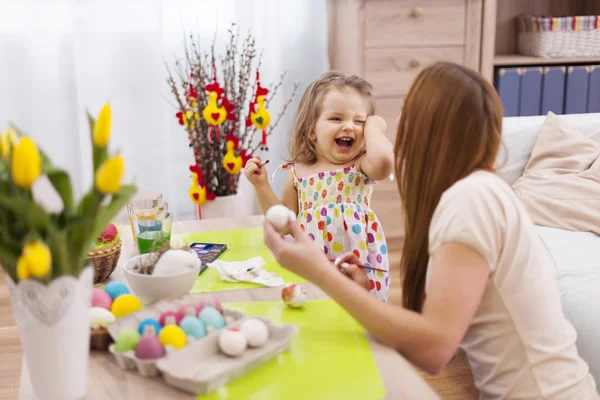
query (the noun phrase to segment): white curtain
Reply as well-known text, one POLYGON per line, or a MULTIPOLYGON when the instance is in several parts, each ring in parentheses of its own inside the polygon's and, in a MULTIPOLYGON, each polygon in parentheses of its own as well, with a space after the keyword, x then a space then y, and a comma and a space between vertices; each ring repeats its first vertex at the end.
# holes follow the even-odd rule
MULTIPOLYGON (((127 181, 135 178, 139 188, 162 192, 177 220, 194 218, 194 211, 187 194, 191 181, 188 168, 194 161, 184 129, 177 122, 173 99, 166 81, 165 61, 172 66, 176 57, 183 58, 183 39, 185 34, 194 33, 206 49, 211 44, 216 31, 216 46, 219 51, 224 48, 230 23, 235 22, 240 28, 242 37, 249 30, 255 38, 257 50, 264 49, 261 76, 263 84, 277 81, 281 72, 288 71, 279 95, 269 105, 275 115, 291 93, 293 81, 300 84, 299 92, 269 143, 269 174, 288 156, 288 140, 298 100, 309 82, 328 69, 326 0, 213 0, 69 0, 28 1, 0 0, 0 131, 11 121, 34 137, 55 162, 70 172, 79 196, 92 184, 89 128, 85 115, 86 109, 96 115, 104 102, 110 102, 113 112, 112 149, 121 151, 125 157, 127 181)), ((276 194, 281 195, 284 174, 279 174, 273 184, 276 194)), ((254 193, 248 182, 241 178, 241 184, 254 202, 254 193)))

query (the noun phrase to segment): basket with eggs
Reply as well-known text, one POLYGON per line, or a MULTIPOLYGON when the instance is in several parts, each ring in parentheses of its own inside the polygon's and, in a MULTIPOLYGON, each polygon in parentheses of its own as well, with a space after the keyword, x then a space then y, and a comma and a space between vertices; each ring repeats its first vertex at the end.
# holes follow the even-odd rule
POLYGON ((110 222, 103 230, 93 243, 91 247, 88 251, 87 259, 93 263, 94 267, 94 284, 106 282, 116 267, 121 253, 122 244, 119 236, 117 227, 110 222))

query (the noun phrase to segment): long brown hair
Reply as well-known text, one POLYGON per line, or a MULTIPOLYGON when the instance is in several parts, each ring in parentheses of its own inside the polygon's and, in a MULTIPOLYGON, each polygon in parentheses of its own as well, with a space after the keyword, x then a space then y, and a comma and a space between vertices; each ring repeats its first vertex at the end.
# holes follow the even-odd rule
POLYGON ((367 105, 368 115, 373 115, 375 112, 375 104, 372 93, 372 86, 366 81, 354 75, 348 76, 336 71, 331 71, 323 74, 317 79, 310 84, 304 93, 299 103, 297 113, 294 122, 290 150, 290 162, 294 162, 312 164, 316 161, 316 148, 315 143, 311 136, 314 131, 316 123, 321 113, 322 104, 325 94, 333 88, 340 90, 347 88, 355 89, 363 98, 367 105))
POLYGON ((454 63, 438 62, 422 70, 414 80, 405 101, 400 120, 394 150, 395 154, 397 183, 405 215, 405 242, 402 255, 401 268, 403 307, 421 312, 425 296, 424 292, 428 260, 429 228, 435 210, 443 193, 456 182, 478 169, 494 170, 494 165, 501 143, 502 121, 502 104, 493 86, 474 71, 454 63))

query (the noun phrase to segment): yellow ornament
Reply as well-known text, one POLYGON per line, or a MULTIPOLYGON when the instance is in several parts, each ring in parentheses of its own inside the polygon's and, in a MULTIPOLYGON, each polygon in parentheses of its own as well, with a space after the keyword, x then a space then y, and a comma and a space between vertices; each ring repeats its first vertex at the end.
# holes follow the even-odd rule
POLYGON ((11 170, 14 183, 21 188, 29 188, 41 174, 41 158, 35 142, 31 138, 25 137, 20 140, 15 149, 11 161, 11 170))
POLYGON ((106 160, 98 169, 95 176, 95 186, 97 191, 104 195, 117 193, 121 188, 121 181, 124 169, 124 160, 119 154, 111 159, 106 160))
POLYGON ((256 112, 251 112, 250 117, 251 121, 258 129, 263 130, 267 128, 270 122, 270 115, 265 106, 265 100, 264 96, 258 96, 256 101, 258 106, 256 112))
POLYGON ((169 345, 177 349, 185 347, 187 343, 186 337, 184 331, 179 327, 175 325, 167 325, 160 331, 159 336, 159 340, 163 346, 169 345))
POLYGON ((111 109, 109 105, 105 104, 102 108, 99 115, 97 120, 94 126, 93 135, 93 139, 94 145, 100 148, 104 148, 108 143, 110 138, 111 132, 111 109))
POLYGON ((219 107, 217 103, 218 95, 216 91, 211 91, 208 95, 208 103, 203 110, 203 117, 209 124, 214 126, 221 125, 225 120, 227 116, 227 112, 224 106, 219 107))
POLYGON ((111 306, 111 312, 118 318, 125 316, 141 309, 142 307, 140 300, 132 294, 124 294, 117 297, 113 302, 111 306))
POLYGON ((47 276, 50 272, 52 264, 52 258, 51 253, 48 247, 44 242, 38 241, 34 241, 25 245, 17 263, 17 274, 19 279, 22 280, 32 277, 43 278, 47 276))
POLYGON ((242 167, 243 161, 241 156, 236 156, 234 150, 234 145, 233 141, 228 141, 226 145, 227 147, 227 151, 222 160, 223 167, 232 175, 238 174, 242 167))
POLYGON ((17 143, 17 138, 16 133, 13 129, 4 131, 0 136, 0 154, 2 158, 7 159, 11 152, 13 147, 15 147, 17 143))

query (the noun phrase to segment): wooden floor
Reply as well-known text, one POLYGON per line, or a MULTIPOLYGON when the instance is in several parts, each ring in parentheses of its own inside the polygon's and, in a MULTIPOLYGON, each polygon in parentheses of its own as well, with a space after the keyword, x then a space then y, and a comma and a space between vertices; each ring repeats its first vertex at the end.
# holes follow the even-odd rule
MULTIPOLYGON (((11 303, 5 278, 3 273, 0 269, 0 359, 0 399, 18 399, 18 393, 22 354, 17 328, 12 313, 11 303)), ((477 399, 479 394, 473 383, 471 371, 464 354, 460 353, 439 375, 432 377, 423 372, 420 373, 438 393, 442 399, 459 400, 477 399)), ((400 288, 393 284, 388 301, 393 304, 401 304, 401 297, 400 288)), ((394 277, 398 277, 399 252, 390 252, 390 263, 392 267, 392 273, 394 277)))

